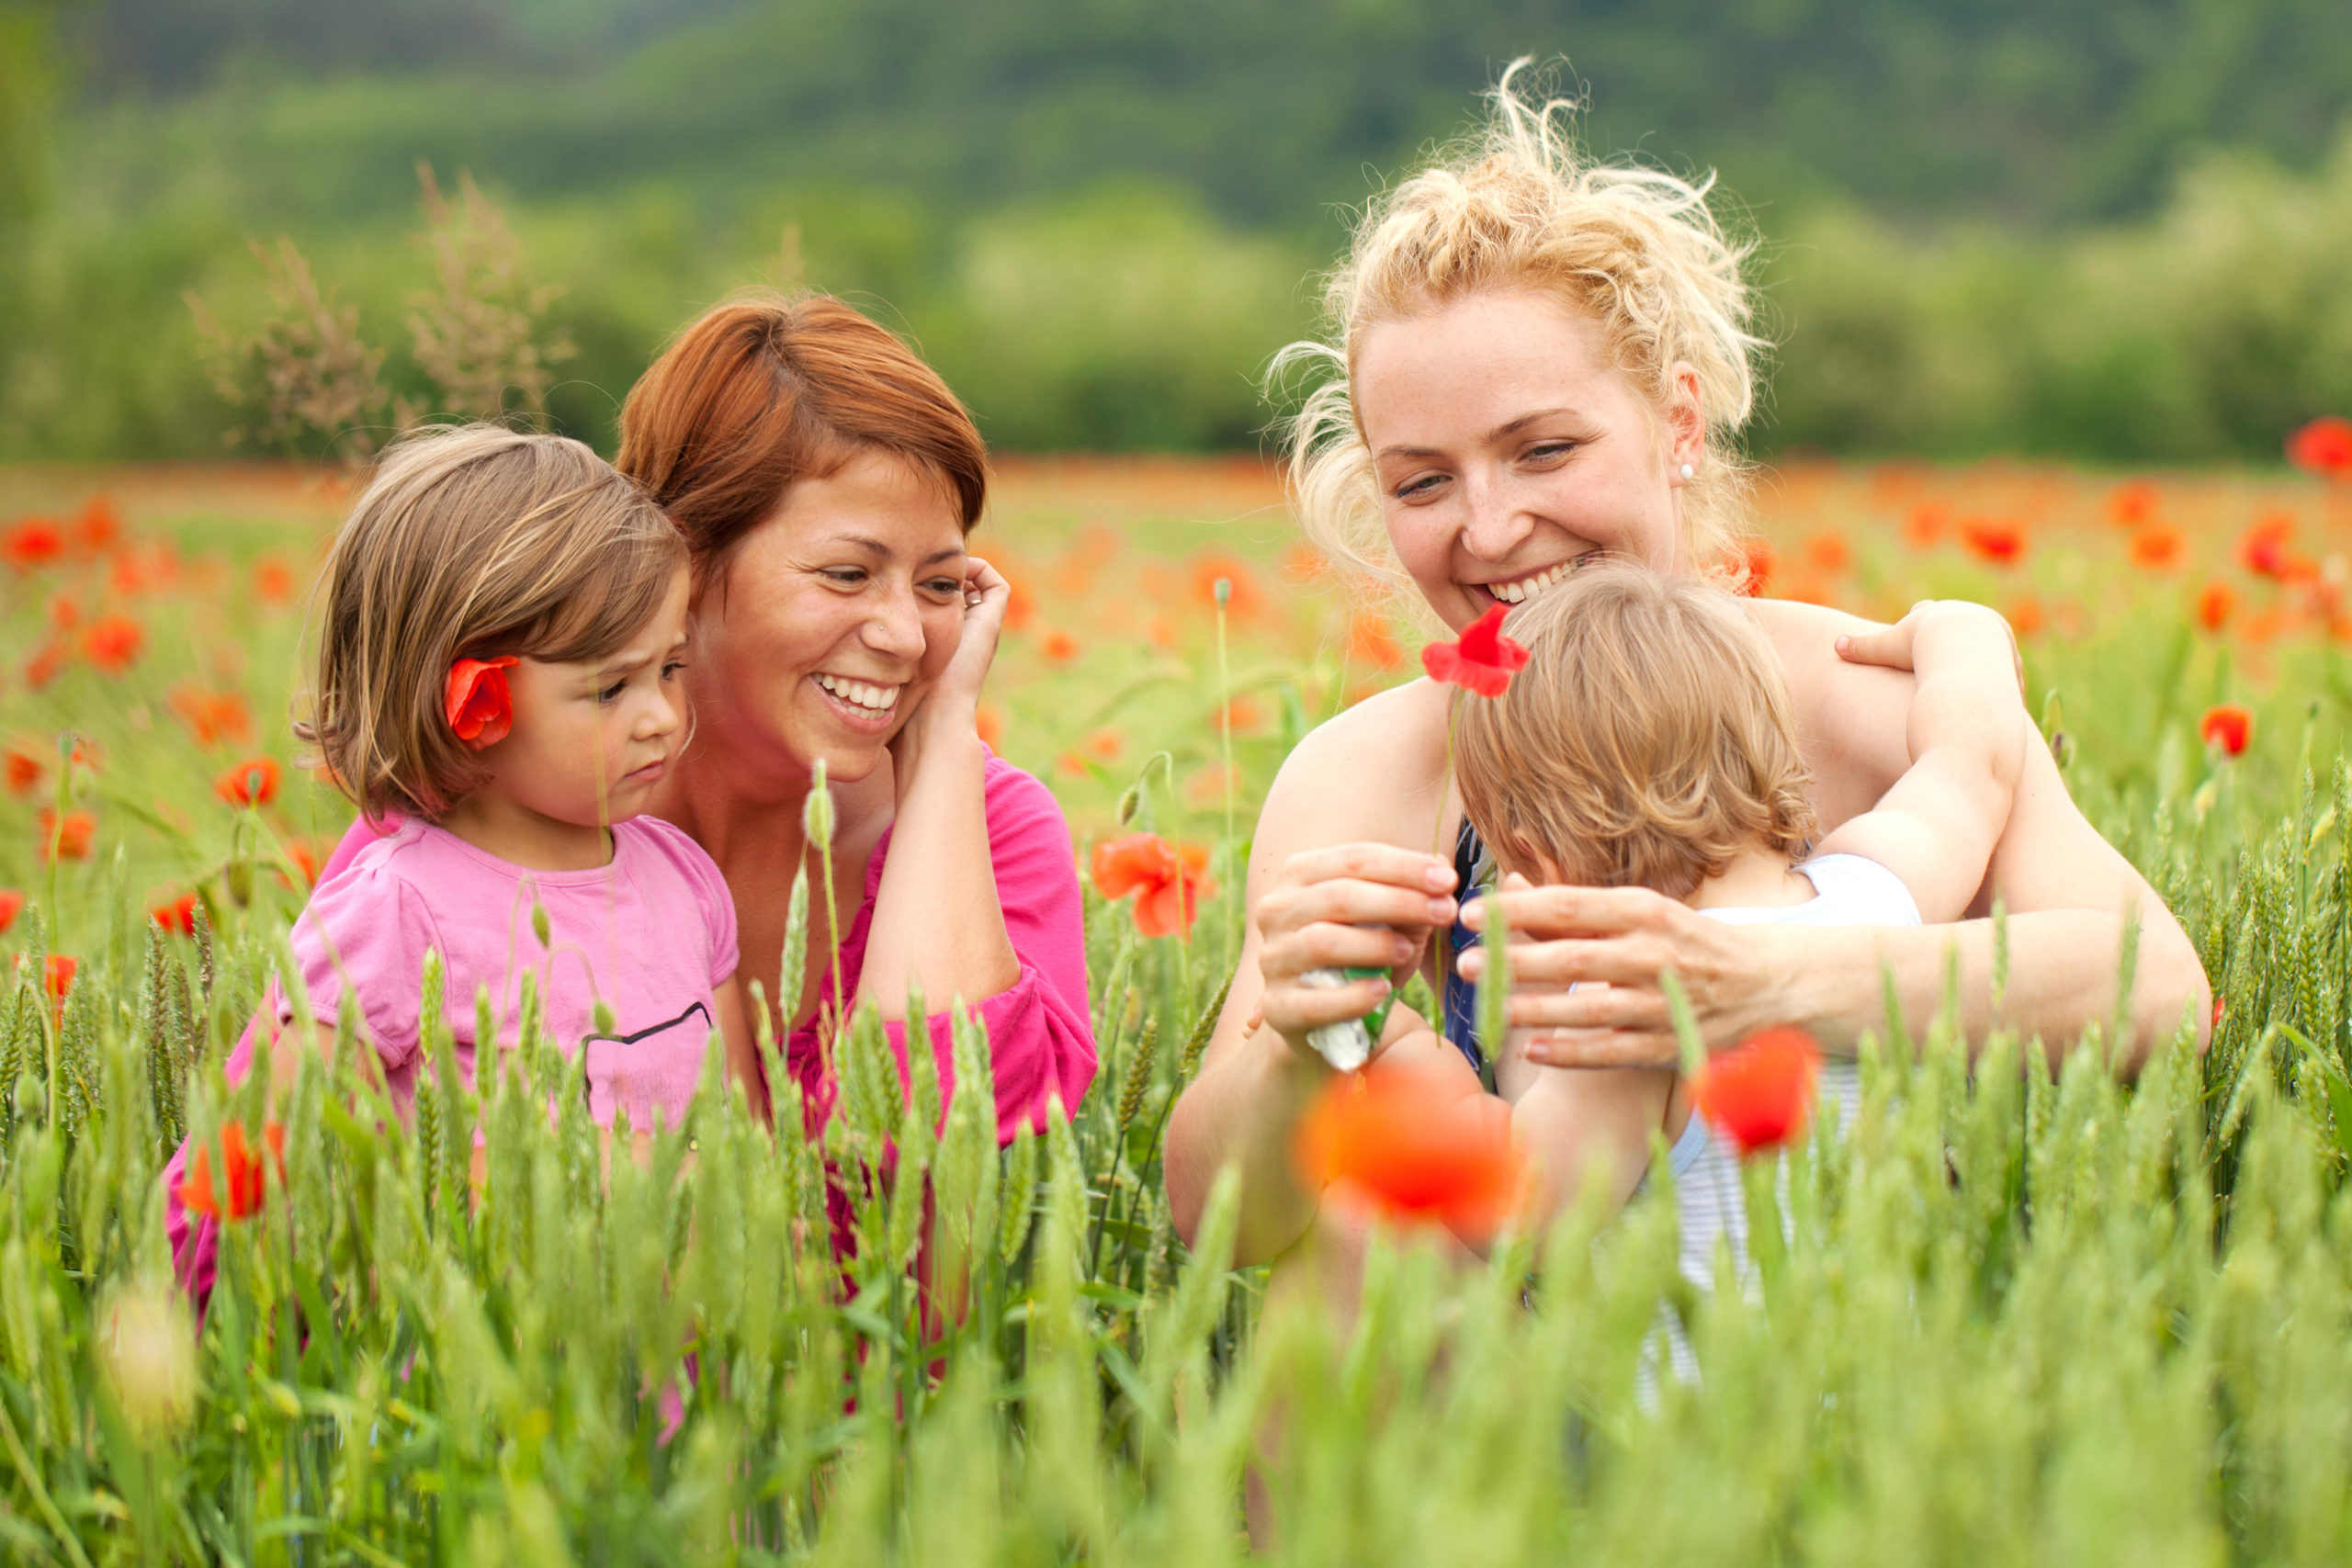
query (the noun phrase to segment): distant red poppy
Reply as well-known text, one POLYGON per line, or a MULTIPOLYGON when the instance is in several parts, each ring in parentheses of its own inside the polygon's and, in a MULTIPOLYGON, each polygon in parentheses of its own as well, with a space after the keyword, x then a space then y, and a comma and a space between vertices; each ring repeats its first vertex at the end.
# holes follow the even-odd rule
POLYGON ((504 671, 520 662, 514 656, 502 656, 489 660, 459 659, 453 662, 447 680, 445 694, 446 717, 461 743, 470 750, 481 750, 499 742, 512 730, 513 704, 504 671))
POLYGON ((198 743, 209 748, 224 739, 245 740, 251 734, 251 710, 243 694, 232 691, 211 692, 199 687, 185 685, 175 689, 168 697, 172 708, 186 723, 198 743))
POLYGON ((89 813, 79 811, 67 812, 61 822, 52 807, 43 807, 38 815, 38 851, 45 863, 53 853, 58 857, 68 860, 86 860, 90 856, 95 830, 95 819, 89 813))
POLYGON ((297 584, 294 571, 281 560, 266 558, 255 564, 253 577, 254 594, 265 604, 281 605, 290 602, 294 595, 297 584))
POLYGON ((226 803, 237 807, 268 805, 276 796, 279 781, 279 767, 276 759, 265 755, 249 758, 233 764, 217 775, 214 784, 215 794, 226 803))
POLYGON ((27 900, 22 891, 11 888, 0 888, 0 934, 5 934, 13 925, 27 900))
POLYGON ((1913 508, 1905 521, 1905 538, 1914 549, 1925 550, 1938 543, 1951 523, 1951 508, 1941 502, 1925 502, 1913 508))
POLYGON ((2030 637, 2038 635, 2046 626, 2047 617, 2043 605, 2036 596, 2029 594, 2020 596, 2009 604, 2005 614, 2015 634, 2020 637, 2030 637))
POLYGON ((1359 612, 1351 618, 1346 655, 1352 661, 1367 663, 1379 670, 1394 670, 1404 665, 1405 656, 1384 617, 1368 612, 1359 612))
POLYGON ((121 536, 122 528, 120 517, 109 497, 102 493, 87 502, 72 525, 73 544, 86 555, 99 555, 112 547, 121 536))
POLYGON ((1825 530, 1810 536, 1804 543, 1807 560, 1818 570, 1834 574, 1843 571, 1850 561, 1850 548, 1845 536, 1832 530, 1825 530))
POLYGON ((2134 532, 2128 549, 2134 564, 2144 570, 2154 571, 2168 570, 2179 564, 2186 549, 2186 536, 2178 527, 2165 523, 2152 523, 2134 532))
MULTIPOLYGON (((209 1149, 201 1145, 192 1149, 177 1195, 186 1212, 217 1219, 242 1220, 261 1210, 265 1201, 266 1173, 258 1152, 251 1148, 241 1122, 232 1120, 221 1128, 220 1145, 227 1189, 224 1195, 215 1190, 209 1149)), ((273 1121, 265 1126, 264 1137, 283 1183, 284 1128, 273 1121)))
POLYGON ((183 935, 193 935, 195 922, 195 912, 198 900, 197 894, 187 893, 148 910, 151 919, 167 932, 183 935))
POLYGON ((1057 629, 1047 632, 1040 645, 1042 653, 1050 662, 1066 663, 1077 659, 1080 649, 1077 640, 1067 632, 1057 629))
POLYGON ((63 670, 67 658, 66 649, 62 643, 52 640, 42 645, 26 663, 24 672, 26 682, 30 689, 37 692, 48 687, 63 670))
POLYGON ((320 863, 316 849, 309 840, 295 838, 285 844, 285 853, 301 877, 305 888, 315 886, 320 873, 320 863))
POLYGON ((53 1021, 61 1021, 65 1002, 74 983, 78 969, 78 958, 72 955, 51 953, 45 959, 44 975, 44 987, 51 999, 53 1021))
POLYGON ((1443 1077, 1416 1068, 1375 1068, 1368 1073, 1336 1076, 1320 1089, 1300 1122, 1293 1153, 1302 1177, 1314 1186, 1336 1185, 1368 1199, 1387 1216, 1405 1221, 1442 1223, 1468 1239, 1483 1238, 1503 1219, 1519 1189, 1520 1168, 1502 1107, 1482 1096, 1455 1097, 1443 1077))
POLYGON ((2238 557, 2248 571, 2280 581, 2289 574, 2290 559, 2289 545, 2295 523, 2290 514, 2275 512, 2260 515, 2241 536, 2238 545, 2238 557))
POLYGON ((1266 608, 1266 598, 1249 565, 1227 553, 1213 551, 1195 558, 1189 570, 1194 601, 1213 612, 1216 607, 1216 583, 1223 580, 1227 585, 1227 613, 1235 620, 1252 619, 1266 608))
POLYGON ((2249 744, 2253 719, 2250 711, 2240 705, 2220 705, 2209 709, 2200 719, 2199 736, 2209 748, 2216 748, 2231 759, 2242 756, 2249 744))
POLYGON ((1513 674, 1527 666, 1530 651, 1503 634, 1507 608, 1498 603, 1478 618, 1453 642, 1430 643, 1421 649, 1421 661, 1430 677, 1487 697, 1499 696, 1507 688, 1513 674))
POLYGON ((2108 504, 2110 516, 2117 525, 2129 528, 2137 527, 2156 518, 2161 508, 2162 493, 2156 485, 2147 480, 2133 480, 2120 486, 2109 494, 2108 504))
POLYGON ((51 598, 48 607, 48 620, 51 626, 57 631, 69 631, 78 625, 83 614, 79 603, 70 594, 59 593, 51 598))
POLYGON ((114 613, 93 621, 82 635, 81 647, 85 657, 96 668, 111 675, 119 675, 136 661, 143 649, 145 635, 143 627, 135 619, 114 613))
POLYGON ((2015 519, 1997 517, 1972 517, 1962 521, 1959 527, 1962 541, 1971 553, 1987 563, 2005 567, 2014 564, 2025 552, 2027 541, 2024 528, 2015 519))
POLYGON ((0 558, 20 571, 31 571, 56 561, 67 548, 64 531, 53 518, 25 517, 0 536, 0 558))
POLYGON ((2307 423, 2290 437, 2285 450, 2290 462, 2306 471, 2336 481, 2352 478, 2352 421, 2337 416, 2323 416, 2307 423))
POLYGON ((1003 722, 1001 714, 992 707, 983 705, 977 711, 976 725, 978 737, 991 751, 1001 751, 1003 722))
POLYGON ((1781 1145, 1801 1134, 1809 1115, 1820 1054, 1814 1038, 1800 1029, 1780 1027, 1765 1030, 1733 1049, 1712 1056, 1691 1082, 1695 1108, 1709 1122, 1733 1139, 1744 1156, 1781 1145))
POLYGON ((2209 581, 2198 593, 2195 608, 2195 617, 2199 625, 2208 632, 2218 633, 2228 621, 2235 606, 2235 594, 2227 583, 2218 581, 2209 581))
POLYGON ((29 794, 40 783, 47 772, 44 760, 38 754, 20 746, 11 746, 6 752, 5 761, 0 761, 0 772, 4 772, 6 789, 12 794, 21 796, 29 794))
POLYGON ((1018 580, 1009 580, 1004 625, 1012 630, 1019 631, 1025 629, 1035 617, 1036 601, 1034 594, 1018 580))
POLYGON ((1752 536, 1733 545, 1728 564, 1734 573, 1734 590, 1745 595, 1761 597, 1770 591, 1777 560, 1777 553, 1770 540, 1752 536))
POLYGON ((1136 894, 1134 917, 1137 933, 1150 939, 1188 931, 1197 918, 1200 900, 1216 892, 1216 884, 1206 874, 1207 851, 1200 845, 1173 843, 1155 834, 1140 833, 1095 844, 1091 869, 1095 887, 1105 898, 1115 899, 1136 894))

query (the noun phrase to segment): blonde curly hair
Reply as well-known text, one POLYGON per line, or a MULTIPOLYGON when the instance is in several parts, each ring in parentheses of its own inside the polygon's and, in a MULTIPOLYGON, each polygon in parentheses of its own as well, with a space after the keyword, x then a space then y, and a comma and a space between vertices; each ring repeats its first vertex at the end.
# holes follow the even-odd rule
POLYGON ((1659 169, 1592 161, 1573 136, 1574 100, 1532 95, 1519 85, 1532 60, 1521 57, 1498 80, 1486 130, 1369 205, 1355 228, 1350 256, 1323 288, 1328 337, 1292 344, 1274 358, 1273 379, 1322 377, 1284 428, 1291 487, 1306 531, 1317 547, 1395 592, 1406 586, 1383 525, 1372 457, 1351 396, 1355 356, 1367 330, 1489 288, 1530 288, 1552 295, 1600 322, 1613 361, 1661 410, 1673 399, 1677 362, 1692 367, 1705 416, 1704 458, 1680 493, 1685 551, 1702 575, 1736 585, 1743 570, 1733 547, 1748 532, 1749 467, 1734 442, 1754 409, 1763 340, 1750 331, 1754 302, 1742 269, 1753 245, 1729 236, 1708 205, 1713 175, 1693 183, 1659 169))

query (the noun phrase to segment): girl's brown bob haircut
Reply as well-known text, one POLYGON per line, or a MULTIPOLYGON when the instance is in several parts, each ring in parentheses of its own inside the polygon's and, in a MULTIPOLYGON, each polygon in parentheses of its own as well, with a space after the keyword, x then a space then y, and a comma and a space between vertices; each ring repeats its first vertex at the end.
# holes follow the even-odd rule
POLYGON ((800 479, 828 477, 862 452, 881 451, 901 458, 935 479, 956 503, 965 533, 980 521, 987 484, 985 446, 970 415, 936 373, 894 335, 837 298, 752 291, 717 305, 686 327, 631 389, 622 412, 618 467, 666 510, 688 542, 698 582, 720 578, 741 539, 775 512, 786 488, 800 479))
POLYGON ((1600 564, 1577 572, 1510 616, 1505 634, 1530 649, 1531 660, 1498 699, 1464 695, 1457 702, 1457 751, 1465 812, 1504 866, 1541 880, 1544 859, 1570 885, 1645 886, 1680 898, 1752 848, 1802 858, 1816 826, 1785 682, 1777 659, 1744 603, 1720 589, 1634 566, 1600 564))
POLYGON ((294 726, 298 737, 316 747, 327 775, 374 821, 393 811, 435 819, 484 780, 485 769, 457 739, 444 711, 447 671, 458 658, 513 655, 557 662, 598 658, 624 645, 659 608, 686 555, 683 541, 662 510, 583 444, 566 438, 474 424, 425 430, 390 447, 330 548, 317 592, 316 660, 308 714, 294 726))

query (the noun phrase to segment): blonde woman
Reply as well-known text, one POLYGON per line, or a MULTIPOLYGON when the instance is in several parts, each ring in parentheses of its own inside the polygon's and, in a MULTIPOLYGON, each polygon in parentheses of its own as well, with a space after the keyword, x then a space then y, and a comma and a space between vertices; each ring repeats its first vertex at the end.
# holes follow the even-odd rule
MULTIPOLYGON (((1323 548, 1382 577, 1457 633, 1493 605, 1523 603, 1602 555, 1679 576, 1716 576, 1748 517, 1736 438, 1757 399, 1751 293, 1702 189, 1661 172, 1590 164, 1569 139, 1566 107, 1515 92, 1512 67, 1479 145, 1426 168, 1372 205, 1328 291, 1330 338, 1292 351, 1329 372, 1293 432, 1293 479, 1306 527, 1323 548)), ((1992 1024, 1993 903, 2007 905, 2010 964, 2002 1019, 2063 1050, 2092 1022, 2122 1017, 2124 1068, 2186 1023, 2205 1039, 2211 998, 2196 953, 2160 897, 2075 809, 2047 749, 2034 743, 1970 919, 1908 929, 1731 928, 1650 888, 1550 886, 1498 896, 1516 942, 1511 1022, 1533 1029, 1527 1058, 1557 1066, 1671 1066, 1678 1057, 1658 976, 1678 974, 1710 1049, 1725 1048, 1768 1024, 1799 1023, 1841 1055, 1884 1021, 1884 975, 1909 1018, 1933 1013, 1956 953, 1962 1021, 1973 1039, 1992 1024), (2137 927, 2134 992, 2117 1005, 2121 944, 2137 927)), ((1424 680, 1356 706, 1307 737, 1276 779, 1251 845, 1249 933, 1222 1020, 1169 1128, 1166 1181, 1179 1228, 1189 1236, 1216 1171, 1232 1162, 1243 1172, 1242 1261, 1283 1256, 1318 1226, 1317 1196, 1295 1177, 1288 1151, 1299 1108, 1330 1072, 1306 1040, 1316 1026, 1363 1014, 1390 982, 1317 989, 1300 976, 1333 965, 1424 966, 1458 915, 1474 937, 1484 910, 1456 904, 1481 854, 1445 766, 1446 690, 1424 680)), ((1871 808, 1905 771, 1909 671, 1859 661, 1890 658, 1872 624, 1816 605, 1758 601, 1752 609, 1785 678, 1822 832, 1871 808)), ((1448 1036, 1459 1043, 1483 954, 1470 950, 1446 976, 1448 1036)))

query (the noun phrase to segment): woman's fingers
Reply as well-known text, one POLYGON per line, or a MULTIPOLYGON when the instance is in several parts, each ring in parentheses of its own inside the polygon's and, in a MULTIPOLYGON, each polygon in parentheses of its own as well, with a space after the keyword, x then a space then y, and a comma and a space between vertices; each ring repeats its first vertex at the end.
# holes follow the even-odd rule
POLYGON ((1525 1056, 1536 1065, 1565 1067, 1675 1067, 1680 1065, 1679 1046, 1672 1032, 1595 1029, 1530 1034, 1525 1042, 1525 1056))
MULTIPOLYGON (((1604 940, 1574 939, 1550 942, 1521 939, 1515 931, 1510 952, 1512 979, 1519 984, 1561 987, 1596 982, 1614 987, 1656 987, 1661 971, 1673 964, 1669 947, 1645 935, 1604 940)), ((1484 947, 1466 949, 1456 961, 1457 973, 1474 984, 1483 979, 1490 957, 1484 947)))
POLYGON ((1304 852, 1289 858, 1282 871, 1283 881, 1302 886, 1336 880, 1385 883, 1402 888, 1416 888, 1428 895, 1453 893, 1457 879, 1452 864, 1431 854, 1379 842, 1351 842, 1304 852))
POLYGON ((1335 988, 1310 987, 1293 979, 1269 984, 1259 1003, 1261 1017, 1286 1036, 1303 1036, 1307 1030, 1360 1018, 1373 1010, 1393 989, 1385 976, 1353 981, 1335 988))
POLYGON ((1416 930, 1450 923, 1456 908, 1452 898, 1391 884, 1343 879, 1301 886, 1277 886, 1261 898, 1256 915, 1261 931, 1270 942, 1285 932, 1318 923, 1380 925, 1416 930))
POLYGON ((1560 885, 1492 893, 1465 906, 1462 919, 1473 931, 1486 931, 1491 909, 1498 908, 1511 932, 1544 939, 1576 935, 1608 936, 1629 931, 1667 930, 1677 917, 1690 914, 1686 907, 1654 891, 1636 887, 1599 888, 1560 885))
POLYGON ((1279 942, 1269 942, 1260 966, 1270 982, 1290 978, 1311 969, 1339 967, 1375 967, 1387 970, 1411 963, 1420 952, 1420 940, 1378 927, 1329 922, 1317 922, 1284 932, 1279 942))
POLYGON ((1654 1031, 1671 1029, 1671 1020, 1662 994, 1657 989, 1620 985, 1586 985, 1573 990, 1512 990, 1507 1013, 1512 1027, 1582 1030, 1600 1029, 1654 1031))

